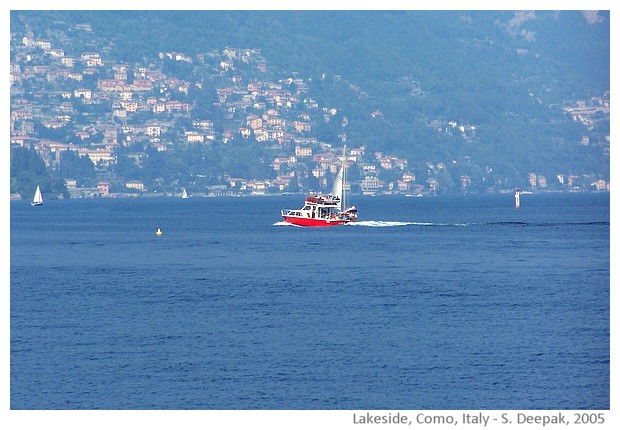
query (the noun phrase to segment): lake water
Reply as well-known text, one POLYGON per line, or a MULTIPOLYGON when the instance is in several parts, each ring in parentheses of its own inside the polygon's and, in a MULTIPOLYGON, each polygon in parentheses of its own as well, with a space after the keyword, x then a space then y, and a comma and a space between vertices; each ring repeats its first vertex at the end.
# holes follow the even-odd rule
POLYGON ((100 199, 51 201, 33 209, 27 201, 13 201, 10 206, 10 409, 294 409, 610 409, 610 194, 523 194, 520 209, 514 209, 513 195, 502 195, 435 197, 351 197, 359 210, 360 223, 323 229, 293 227, 280 222, 280 209, 301 207, 304 197, 100 199))

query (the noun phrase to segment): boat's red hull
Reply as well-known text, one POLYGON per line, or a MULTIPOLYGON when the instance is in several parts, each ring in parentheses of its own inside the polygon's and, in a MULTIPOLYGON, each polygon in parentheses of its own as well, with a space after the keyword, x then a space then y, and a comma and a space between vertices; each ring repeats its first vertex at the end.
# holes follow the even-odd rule
POLYGON ((327 227, 345 224, 352 222, 352 220, 332 219, 305 218, 301 217, 287 216, 285 214, 283 217, 285 222, 299 226, 310 227, 327 227))

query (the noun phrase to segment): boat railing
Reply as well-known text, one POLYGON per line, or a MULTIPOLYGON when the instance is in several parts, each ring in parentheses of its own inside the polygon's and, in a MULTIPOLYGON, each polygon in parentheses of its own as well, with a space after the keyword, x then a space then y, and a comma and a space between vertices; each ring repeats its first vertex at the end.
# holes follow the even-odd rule
POLYGON ((306 198, 306 202, 310 204, 336 205, 340 204, 340 197, 336 196, 328 195, 311 195, 306 198))

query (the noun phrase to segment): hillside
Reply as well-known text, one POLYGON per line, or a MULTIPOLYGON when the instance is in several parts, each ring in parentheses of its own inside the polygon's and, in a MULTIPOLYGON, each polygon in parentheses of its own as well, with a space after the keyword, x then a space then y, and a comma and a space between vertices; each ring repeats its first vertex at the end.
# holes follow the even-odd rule
MULTIPOLYGON (((96 43, 92 50, 103 50, 118 62, 145 64, 156 62, 160 52, 180 52, 189 56, 220 51, 228 46, 258 48, 268 63, 271 76, 299 75, 309 81, 311 94, 323 105, 338 109, 338 119, 346 118, 346 131, 337 120, 316 129, 318 139, 335 142, 344 131, 351 145, 365 145, 369 152, 384 151, 406 158, 420 177, 428 164, 443 163, 454 166, 452 176, 468 175, 477 180, 518 184, 531 172, 552 177, 558 174, 593 175, 609 179, 609 115, 599 115, 586 125, 573 119, 564 108, 609 102, 610 76, 610 45, 609 12, 583 13, 576 11, 339 11, 146 11, 29 11, 11 13, 11 32, 31 31, 51 38, 75 24, 90 23, 96 43), (372 113, 381 114, 370 120, 372 113)), ((84 49, 80 33, 65 33, 67 51, 84 49)), ((197 79, 196 70, 177 70, 181 78, 197 79)))

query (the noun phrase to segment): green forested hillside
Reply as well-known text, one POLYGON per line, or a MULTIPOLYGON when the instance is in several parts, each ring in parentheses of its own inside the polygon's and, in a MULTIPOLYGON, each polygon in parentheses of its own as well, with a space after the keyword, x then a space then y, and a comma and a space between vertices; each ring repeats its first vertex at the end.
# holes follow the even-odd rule
MULTIPOLYGON (((312 95, 327 105, 334 106, 348 120, 347 137, 352 144, 364 144, 372 151, 388 151, 406 158, 421 170, 427 162, 458 162, 463 174, 479 176, 490 170, 506 178, 534 171, 553 176, 558 172, 595 173, 609 178, 609 119, 602 119, 589 129, 574 120, 561 108, 608 94, 610 87, 610 12, 584 13, 577 11, 195 11, 42 11, 12 12, 11 31, 42 27, 51 35, 55 28, 67 28, 67 23, 89 22, 103 47, 118 60, 133 64, 149 64, 160 52, 173 51, 191 55, 222 50, 225 46, 259 48, 273 73, 296 73, 310 80, 312 95), (445 123, 450 121, 475 127, 475 132, 466 139, 459 133, 446 133, 445 123), (379 110, 383 116, 369 122, 370 113, 379 110), (583 136, 589 137, 589 145, 582 144, 583 136)), ((342 131, 332 124, 316 131, 328 140, 342 131)), ((82 52, 78 33, 66 45, 82 52)), ((191 75, 191 68, 177 73, 191 75)))

